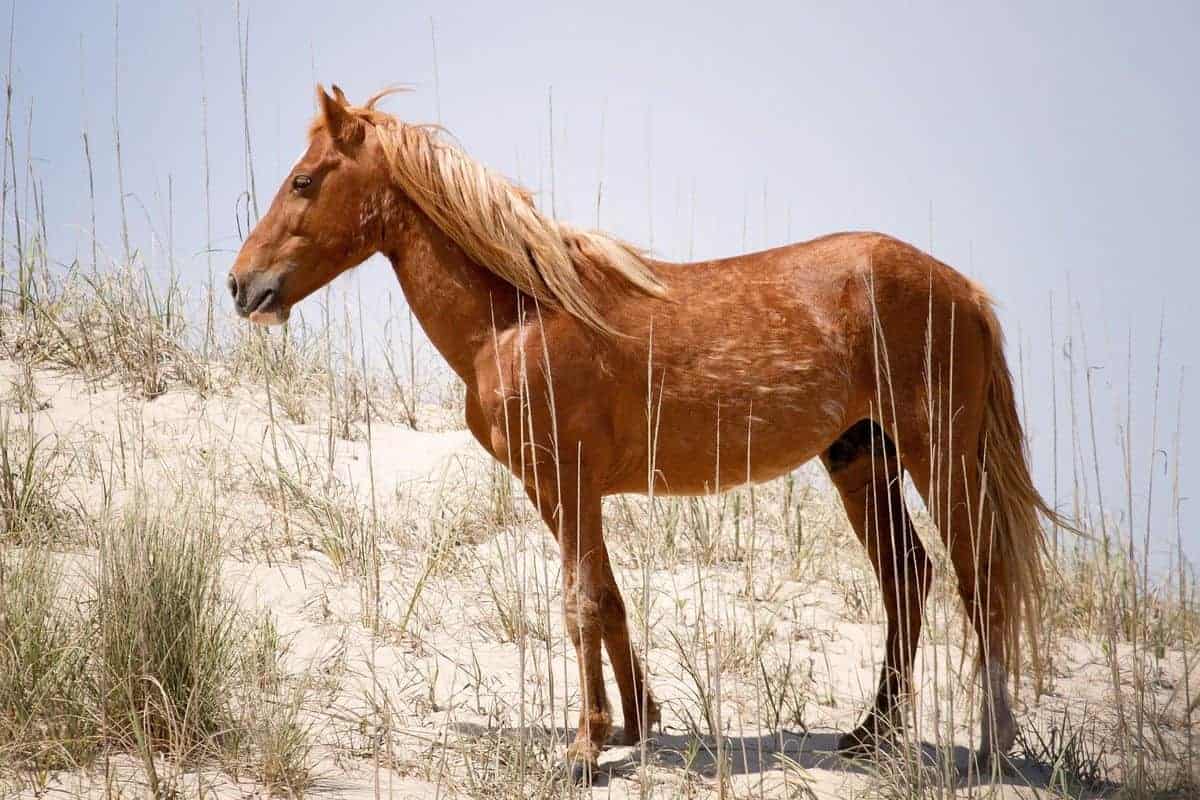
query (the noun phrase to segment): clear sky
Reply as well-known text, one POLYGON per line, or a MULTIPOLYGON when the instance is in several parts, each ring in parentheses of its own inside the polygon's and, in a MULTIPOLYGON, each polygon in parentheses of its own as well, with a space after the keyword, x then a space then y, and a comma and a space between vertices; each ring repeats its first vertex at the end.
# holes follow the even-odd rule
MULTIPOLYGON (((1092 365, 1104 489, 1117 517, 1127 509, 1118 428, 1132 404, 1135 511, 1144 514, 1151 451, 1158 446, 1154 522, 1162 549, 1168 504, 1181 370, 1196 365, 1197 259, 1191 249, 1200 216, 1200 3, 702 3, 338 2, 243 0, 248 27, 250 119, 259 202, 263 209, 302 146, 316 80, 339 83, 354 100, 396 81, 415 85, 417 93, 390 101, 389 109, 412 121, 442 121, 474 156, 539 190, 539 202, 565 219, 607 227, 669 259, 721 256, 846 229, 878 229, 907 239, 983 282, 1000 302, 1014 363, 1023 357, 1029 421, 1040 484, 1052 485, 1050 368, 1059 369, 1060 484, 1072 483, 1063 344, 1071 336, 1078 368, 1092 365), (1155 357, 1160 320, 1166 336, 1157 441, 1151 439, 1155 357), (1051 299, 1057 348, 1049 346, 1051 299)), ((120 82, 119 117, 133 240, 158 267, 167 261, 149 230, 165 243, 170 215, 177 267, 197 283, 205 276, 200 97, 207 91, 217 274, 224 274, 237 246, 236 199, 246 186, 233 3, 121 2, 119 47, 114 48, 114 5, 80 0, 22 0, 16 4, 14 74, 18 160, 28 147, 45 192, 52 254, 61 261, 88 256, 88 183, 80 132, 89 131, 95 169, 99 239, 115 255, 120 241, 113 139, 115 51, 120 82)), ((1188 472, 1200 449, 1188 387, 1184 387, 1183 495, 1200 485, 1188 472)), ((364 286, 399 293, 385 267, 372 262, 357 275, 364 286)))

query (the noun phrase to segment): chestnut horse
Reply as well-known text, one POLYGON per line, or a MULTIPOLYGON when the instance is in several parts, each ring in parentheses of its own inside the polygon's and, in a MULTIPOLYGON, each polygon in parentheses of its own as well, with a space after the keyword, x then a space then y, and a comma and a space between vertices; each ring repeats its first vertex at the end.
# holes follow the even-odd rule
POLYGON ((543 215, 525 192, 442 139, 433 127, 409 125, 375 108, 381 93, 359 107, 318 87, 319 113, 310 129, 308 146, 239 252, 228 281, 239 314, 258 324, 281 323, 296 303, 375 253, 385 254, 427 336, 466 385, 466 424, 484 448, 514 471, 561 548, 566 626, 578 657, 582 707, 577 735, 566 753, 578 776, 592 770, 612 727, 600 655, 605 646, 622 699, 625 743, 645 736, 659 714, 634 647, 603 537, 601 497, 618 493, 700 495, 774 478, 819 455, 881 583, 887 621, 886 654, 874 703, 861 724, 838 743, 847 754, 868 753, 901 722, 901 699, 909 689, 932 563, 905 510, 901 474, 912 477, 948 549, 967 616, 978 635, 982 683, 981 756, 1008 751, 1017 731, 1008 696, 1008 671, 1020 667, 1019 628, 1034 632, 1043 580, 1041 516, 1057 519, 1032 485, 999 324, 986 293, 970 279, 908 244, 876 233, 845 233, 733 258, 682 265, 655 261, 607 234, 579 230, 543 215))

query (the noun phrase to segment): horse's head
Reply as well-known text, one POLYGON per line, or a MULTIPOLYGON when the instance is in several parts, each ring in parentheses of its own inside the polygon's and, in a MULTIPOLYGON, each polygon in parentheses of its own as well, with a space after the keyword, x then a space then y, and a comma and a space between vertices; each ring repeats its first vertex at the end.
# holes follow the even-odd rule
POLYGON ((380 248, 384 218, 393 198, 381 151, 372 126, 367 119, 371 108, 352 109, 336 85, 332 96, 318 86, 319 114, 311 129, 308 147, 285 178, 270 207, 245 240, 226 281, 238 313, 253 322, 266 325, 283 323, 288 317, 291 307, 347 270, 362 262, 380 248))

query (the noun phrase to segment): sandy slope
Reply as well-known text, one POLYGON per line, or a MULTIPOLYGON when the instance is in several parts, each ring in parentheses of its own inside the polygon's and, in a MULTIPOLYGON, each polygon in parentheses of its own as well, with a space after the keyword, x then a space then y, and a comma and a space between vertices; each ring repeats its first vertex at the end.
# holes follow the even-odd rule
MULTIPOLYGON (((556 550, 526 505, 495 513, 493 499, 510 490, 466 431, 430 433, 373 421, 370 441, 332 441, 322 421, 272 426, 263 392, 245 387, 206 399, 180 389, 146 402, 111 384, 97 385, 69 375, 38 371, 35 378, 46 408, 11 418, 50 437, 77 467, 65 503, 92 513, 146 494, 148 503, 170 513, 214 515, 227 550, 227 584, 249 607, 269 608, 288 646, 287 663, 293 672, 321 679, 305 712, 313 725, 317 796, 370 797, 521 796, 512 759, 527 736, 570 735, 577 703, 574 661, 561 629, 556 550), (379 522, 378 633, 369 626, 369 580, 340 570, 321 543, 322 529, 295 501, 277 497, 281 471, 316 497, 335 497, 379 522), (530 635, 511 640, 512 608, 523 615, 530 635), (391 736, 377 736, 384 708, 391 736)), ((702 705, 687 666, 709 664, 721 677, 720 721, 735 796, 799 796, 803 785, 828 798, 872 794, 879 786, 874 767, 842 760, 831 752, 837 733, 852 726, 875 685, 883 633, 869 569, 828 497, 816 487, 803 510, 811 548, 803 560, 788 556, 787 533, 765 522, 752 555, 700 565, 696 559, 645 559, 627 508, 614 501, 608 508, 615 560, 639 629, 649 619, 649 669, 665 711, 662 729, 647 748, 648 769, 640 768, 641 750, 614 747, 604 755, 598 797, 716 795, 715 739, 692 735, 704 726, 702 705), (783 670, 789 662, 807 731, 793 719, 772 732, 765 723, 762 673, 783 670)), ((939 594, 918 665, 920 738, 927 743, 954 735, 953 761, 965 772, 973 704, 954 601, 939 594)), ((1108 709, 1108 667, 1097 646, 1074 642, 1063 648, 1046 708, 1108 709)), ((180 775, 180 787, 201 787, 209 797, 253 796, 260 788, 210 768, 180 775)), ((91 773, 54 775, 52 796, 103 795, 103 779, 91 773)), ((1020 763, 1001 794, 1033 796, 1044 777, 1034 765, 1020 763)), ((126 792, 137 793, 144 780, 136 762, 118 757, 111 768, 126 792)), ((1155 701, 1169 707, 1180 668, 1167 655, 1155 701)), ((538 755, 530 756, 530 786, 544 780, 548 769, 538 755)), ((0 386, 15 380, 14 366, 0 363, 0 386)), ((1027 682, 1017 709, 1027 719, 1031 694, 1027 682)), ((696 526, 685 521, 678 528, 690 538, 696 526)), ((962 794, 980 791, 962 778, 962 794)))

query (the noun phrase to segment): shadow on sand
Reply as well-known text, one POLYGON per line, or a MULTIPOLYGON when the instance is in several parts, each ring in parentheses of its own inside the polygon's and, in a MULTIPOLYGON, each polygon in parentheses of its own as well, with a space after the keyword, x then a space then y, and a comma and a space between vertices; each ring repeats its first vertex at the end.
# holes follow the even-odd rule
MULTIPOLYGON (((775 770, 800 768, 886 778, 896 772, 901 758, 898 752, 870 758, 846 758, 837 751, 838 733, 829 731, 785 732, 768 736, 724 737, 722 754, 730 775, 759 774, 775 770)), ((995 771, 988 765, 980 766, 973 751, 961 746, 954 746, 951 753, 923 741, 919 746, 921 761, 928 780, 936 780, 948 770, 947 754, 952 760, 952 779, 957 789, 972 785, 1001 784, 1040 790, 1051 789, 1052 768, 1043 763, 1015 756, 1009 757, 995 771)), ((718 773, 717 741, 711 736, 701 737, 665 730, 646 741, 646 761, 659 767, 688 772, 708 780, 716 780, 718 773)), ((594 785, 604 786, 614 779, 633 777, 641 764, 642 750, 639 746, 611 746, 602 755, 594 785)), ((566 743, 576 734, 573 729, 533 726, 524 730, 516 728, 495 729, 471 723, 458 723, 452 727, 458 734, 475 737, 503 736, 512 738, 547 737, 566 743)), ((1106 797, 1118 788, 1115 784, 1089 789, 1075 787, 1071 795, 1083 800, 1106 797)))

